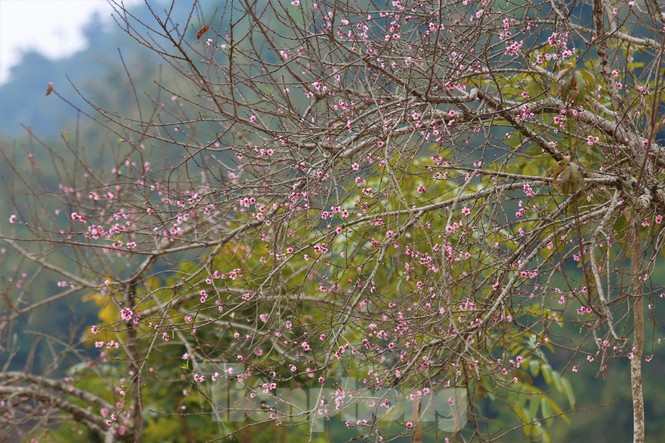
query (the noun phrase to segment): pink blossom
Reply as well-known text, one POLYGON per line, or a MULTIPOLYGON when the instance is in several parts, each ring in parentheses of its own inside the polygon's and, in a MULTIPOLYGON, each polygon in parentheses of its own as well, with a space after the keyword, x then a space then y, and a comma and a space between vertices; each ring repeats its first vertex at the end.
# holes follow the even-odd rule
POLYGON ((123 320, 128 321, 132 319, 133 313, 131 309, 127 308, 123 308, 121 311, 121 316, 123 320))

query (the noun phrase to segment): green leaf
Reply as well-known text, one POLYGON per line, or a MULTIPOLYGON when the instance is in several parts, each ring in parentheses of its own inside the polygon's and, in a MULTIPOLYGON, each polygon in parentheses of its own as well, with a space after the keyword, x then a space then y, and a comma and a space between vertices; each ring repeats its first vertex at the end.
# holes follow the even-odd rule
POLYGON ((572 408, 576 407, 575 406, 575 398, 570 382, 565 378, 561 378, 560 383, 561 381, 562 391, 566 396, 571 407, 572 408))
POLYGON ((537 418, 538 411, 540 406, 540 401, 541 395, 533 395, 530 400, 528 415, 529 421, 535 421, 537 418))
POLYGON ((536 359, 531 359, 529 362, 529 368, 531 373, 533 377, 535 377, 539 374, 540 370, 540 361, 536 359))
POLYGON ((521 407, 514 407, 514 412, 518 419, 523 423, 527 423, 530 421, 527 416, 527 412, 521 407))
POLYGON ((561 383, 561 379, 562 379, 558 371, 556 371, 552 370, 552 381, 555 387, 558 392, 562 392, 563 389, 561 383))
POLYGON ((537 424, 532 426, 531 435, 532 439, 535 441, 545 441, 545 442, 549 441, 549 437, 545 431, 540 425, 537 424))
POLYGON ((592 73, 587 70, 583 69, 579 71, 585 82, 587 91, 590 91, 595 90, 595 78, 592 73))
POLYGON ((523 433, 525 436, 526 437, 530 437, 532 433, 532 429, 534 426, 530 424, 526 424, 523 428, 523 433))
POLYGON ((546 421, 548 427, 551 427, 553 423, 553 420, 551 420, 552 414, 552 410, 549 403, 550 400, 546 397, 544 395, 541 399, 541 409, 542 417, 547 420, 546 421))
POLYGON ((552 384, 552 367, 547 364, 545 364, 541 366, 541 371, 544 379, 547 384, 550 385, 552 384))
POLYGON ((567 416, 563 411, 551 398, 545 397, 547 401, 549 406, 551 410, 549 417, 552 418, 555 416, 560 416, 568 425, 570 422, 567 416))

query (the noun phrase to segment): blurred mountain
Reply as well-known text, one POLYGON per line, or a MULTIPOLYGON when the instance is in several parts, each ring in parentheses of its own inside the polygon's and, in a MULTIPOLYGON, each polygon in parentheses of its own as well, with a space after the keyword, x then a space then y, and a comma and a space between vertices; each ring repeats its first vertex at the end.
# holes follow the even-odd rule
MULTIPOLYGON (((0 137, 13 138, 26 135, 25 127, 33 129, 43 138, 51 139, 61 133, 64 128, 72 125, 78 113, 77 108, 87 111, 91 109, 84 98, 108 110, 121 111, 135 103, 125 92, 130 89, 123 62, 131 74, 136 91, 140 94, 154 86, 154 81, 159 72, 161 59, 156 53, 142 46, 124 32, 117 23, 95 14, 82 29, 86 44, 85 49, 67 57, 56 59, 50 59, 35 50, 26 51, 18 64, 11 68, 8 81, 0 86, 0 137), (48 82, 53 82, 55 90, 72 103, 68 104, 53 96, 45 96, 48 82), (120 95, 118 89, 121 85, 126 86, 120 95)), ((191 2, 175 2, 176 6, 171 12, 174 22, 185 22, 192 9, 191 2)), ((150 11, 145 3, 129 8, 135 18, 150 23, 155 23, 150 11)), ((160 1, 151 1, 150 6, 159 13, 160 1)))

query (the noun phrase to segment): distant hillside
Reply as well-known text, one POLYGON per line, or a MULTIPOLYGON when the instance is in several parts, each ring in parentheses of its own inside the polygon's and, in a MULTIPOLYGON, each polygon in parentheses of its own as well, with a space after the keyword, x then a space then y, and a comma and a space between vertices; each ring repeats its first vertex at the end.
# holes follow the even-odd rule
MULTIPOLYGON (((47 83, 53 82, 57 91, 77 106, 89 109, 74 88, 79 89, 82 95, 108 109, 121 110, 128 105, 127 96, 119 97, 115 88, 128 83, 119 52, 128 66, 138 91, 148 90, 158 70, 160 59, 157 55, 138 44, 128 36, 112 21, 95 14, 83 30, 87 48, 68 57, 52 60, 35 51, 25 52, 19 64, 11 68, 8 81, 0 86, 0 136, 12 138, 25 135, 24 125, 33 129, 45 139, 59 135, 65 125, 72 123, 78 111, 52 96, 45 97, 47 83)), ((139 18, 154 22, 147 7, 142 4, 133 8, 132 12, 139 18)), ((175 10, 173 16, 185 18, 191 7, 190 2, 176 2, 182 10, 175 10)))

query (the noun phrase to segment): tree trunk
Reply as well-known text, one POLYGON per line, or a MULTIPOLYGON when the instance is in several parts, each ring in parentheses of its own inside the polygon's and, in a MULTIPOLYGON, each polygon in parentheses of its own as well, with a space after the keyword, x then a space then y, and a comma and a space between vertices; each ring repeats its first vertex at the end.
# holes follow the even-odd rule
POLYGON ((414 434, 413 432, 412 443, 422 443, 422 436, 420 414, 420 407, 421 399, 422 398, 418 397, 413 400, 413 423, 415 423, 414 434))
POLYGON ((641 247, 640 249, 638 226, 636 222, 632 232, 631 246, 631 293, 634 298, 633 305, 634 328, 633 335, 632 357, 630 361, 631 387, 631 392, 633 404, 633 443, 644 443, 645 428, 644 415, 643 383, 641 362, 643 353, 644 337, 643 298, 643 284, 641 260, 641 247))
MULTIPOLYGON (((134 317, 126 322, 127 326, 127 352, 129 359, 129 368, 131 375, 131 380, 133 396, 132 412, 133 420, 133 436, 135 441, 142 441, 143 425, 142 383, 141 369, 143 358, 140 354, 138 343, 138 333, 137 335, 138 324, 134 322, 134 317)), ((127 307, 134 313, 135 311, 136 280, 127 284, 125 296, 125 302, 127 307)))

